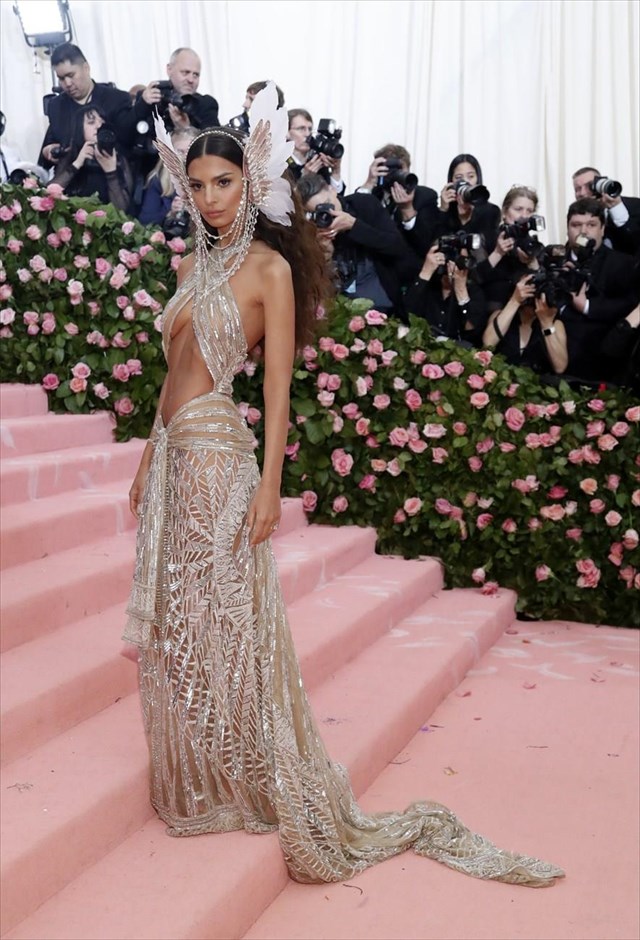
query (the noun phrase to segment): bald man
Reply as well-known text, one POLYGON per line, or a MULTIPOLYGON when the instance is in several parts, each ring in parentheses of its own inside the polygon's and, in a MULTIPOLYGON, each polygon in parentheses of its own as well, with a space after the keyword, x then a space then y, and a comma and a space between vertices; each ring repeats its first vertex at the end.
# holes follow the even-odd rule
POLYGON ((219 126, 218 111, 218 103, 212 96, 199 94, 197 90, 199 86, 201 74, 201 60, 195 51, 189 48, 180 47, 172 53, 166 67, 168 80, 171 84, 170 94, 173 100, 166 104, 167 94, 158 87, 158 81, 151 81, 138 96, 134 106, 137 120, 146 122, 152 125, 152 115, 154 107, 159 106, 168 131, 191 126, 202 128, 219 126), (186 99, 181 107, 182 98, 186 99), (166 106, 162 107, 163 100, 166 106))

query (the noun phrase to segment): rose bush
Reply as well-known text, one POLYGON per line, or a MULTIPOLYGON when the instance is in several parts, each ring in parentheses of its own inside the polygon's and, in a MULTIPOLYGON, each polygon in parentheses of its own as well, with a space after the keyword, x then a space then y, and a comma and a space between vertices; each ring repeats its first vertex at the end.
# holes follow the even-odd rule
POLYGON ((155 412, 158 390, 165 374, 159 334, 159 314, 175 287, 175 270, 186 247, 181 238, 168 241, 159 229, 144 227, 110 205, 105 206, 96 199, 67 198, 54 183, 45 190, 32 190, 32 180, 26 179, 26 186, 2 186, 0 241, 3 259, 0 268, 0 373, 3 381, 40 382, 49 394, 50 409, 75 413, 93 410, 111 410, 116 418, 116 437, 121 440, 146 435, 155 412))
MULTIPOLYGON (((514 367, 487 350, 469 350, 433 340, 424 321, 413 318, 408 326, 389 320, 366 301, 337 299, 328 318, 320 321, 317 342, 304 348, 293 375, 291 418, 283 478, 283 494, 300 497, 311 520, 327 524, 375 526, 379 551, 411 557, 431 555, 442 559, 447 586, 474 586, 490 596, 502 585, 518 591, 518 609, 529 617, 560 617, 627 626, 640 625, 640 405, 623 391, 543 386, 532 372, 514 367)), ((115 413, 118 439, 148 435, 165 369, 158 330, 160 309, 174 290, 174 271, 186 246, 179 238, 166 244, 162 235, 93 200, 64 198, 53 186, 41 191, 3 186, 0 213, 0 242, 4 259, 0 274, 0 363, 3 381, 39 382, 48 392, 52 409, 76 412, 107 409, 115 413)), ((235 398, 259 440, 263 430, 261 363, 250 359, 235 380, 235 398)))

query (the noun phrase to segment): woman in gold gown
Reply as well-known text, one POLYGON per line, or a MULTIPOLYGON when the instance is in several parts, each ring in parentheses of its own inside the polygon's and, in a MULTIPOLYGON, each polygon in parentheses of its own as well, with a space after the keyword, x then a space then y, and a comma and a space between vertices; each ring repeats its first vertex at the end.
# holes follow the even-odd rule
POLYGON ((550 885, 564 873, 553 864, 502 850, 465 828, 445 806, 429 802, 414 803, 403 812, 366 815, 356 803, 344 768, 332 762, 323 747, 301 680, 269 538, 280 518, 280 478, 288 426, 289 390, 296 341, 315 312, 324 285, 321 256, 312 231, 282 178, 287 152, 282 117, 275 107, 273 84, 257 96, 251 109, 252 131, 248 141, 229 129, 208 129, 193 141, 184 165, 161 140, 158 148, 188 201, 195 229, 195 251, 179 267, 177 291, 163 313, 163 344, 168 366, 154 427, 130 493, 131 508, 139 518, 137 561, 125 638, 139 647, 140 690, 150 753, 151 801, 173 836, 184 836, 241 829, 259 833, 277 830, 291 877, 300 882, 338 882, 408 848, 474 876, 534 886, 550 885), (265 455, 261 474, 254 455, 255 440, 232 399, 232 379, 258 341, 264 347, 265 455))

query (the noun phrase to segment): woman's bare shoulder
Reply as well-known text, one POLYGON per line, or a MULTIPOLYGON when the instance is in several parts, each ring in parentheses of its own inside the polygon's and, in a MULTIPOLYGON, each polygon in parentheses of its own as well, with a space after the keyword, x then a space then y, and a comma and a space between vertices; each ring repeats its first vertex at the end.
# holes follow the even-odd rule
POLYGON ((277 281, 291 279, 291 268, 289 263, 278 251, 263 243, 259 243, 253 254, 260 271, 261 275, 270 281, 277 281))
POLYGON ((194 266, 194 253, 192 252, 183 257, 180 264, 177 269, 177 285, 179 286, 192 271, 194 266))

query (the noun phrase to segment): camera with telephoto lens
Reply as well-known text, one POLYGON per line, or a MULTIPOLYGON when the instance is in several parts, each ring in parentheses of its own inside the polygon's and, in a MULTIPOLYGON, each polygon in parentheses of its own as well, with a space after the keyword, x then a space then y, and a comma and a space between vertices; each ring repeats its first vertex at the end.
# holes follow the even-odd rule
POLYGON ((544 296, 547 304, 552 308, 571 301, 571 295, 579 292, 585 284, 590 284, 590 263, 595 247, 595 240, 579 235, 574 249, 577 259, 577 266, 568 264, 569 258, 565 245, 550 245, 544 246, 538 257, 540 268, 531 275, 529 281, 535 288, 535 297, 544 296))
POLYGON ((317 205, 316 209, 311 211, 307 212, 307 218, 315 224, 318 229, 329 229, 334 219, 334 206, 330 203, 322 203, 317 205))
POLYGON ((162 230, 165 235, 170 238, 178 237, 184 239, 189 235, 190 221, 190 217, 187 209, 183 209, 172 215, 168 215, 165 219, 162 225, 162 230))
POLYGON ((160 101, 157 105, 159 115, 164 120, 168 115, 168 111, 169 105, 173 105, 185 113, 189 118, 191 125, 198 127, 200 126, 196 116, 197 108, 197 99, 195 95, 191 94, 182 95, 176 91, 170 80, 157 81, 156 86, 160 91, 162 96, 160 101))
POLYGON ((438 240, 438 250, 444 254, 446 262, 453 261, 460 270, 469 269, 475 266, 476 262, 472 255, 465 256, 461 254, 464 249, 468 252, 477 251, 483 247, 484 243, 484 236, 478 233, 469 233, 464 231, 460 231, 454 234, 440 236, 438 240))
POLYGON ((596 196, 601 196, 605 195, 615 199, 620 196, 622 192, 622 184, 618 181, 602 176, 596 176, 589 184, 592 193, 596 196))
POLYGON ((400 160, 393 158, 389 158, 385 160, 385 165, 388 171, 385 175, 381 175, 377 177, 377 187, 390 190, 395 182, 399 183, 405 190, 409 194, 414 192, 418 184, 418 178, 416 174, 402 171, 403 164, 400 160))
POLYGON ((248 136, 250 130, 248 113, 244 110, 242 113, 231 118, 226 126, 239 131, 248 136))
POLYGON ((317 154, 323 154, 333 159, 340 159, 344 153, 344 146, 339 142, 342 135, 342 130, 333 119, 321 119, 318 123, 317 131, 315 136, 311 135, 306 140, 310 148, 310 153, 309 158, 317 154))
POLYGON ((103 124, 97 131, 96 140, 96 145, 98 150, 109 155, 113 155, 117 139, 115 132, 111 126, 107 124, 103 124))
POLYGON ((464 180, 458 180, 457 182, 450 184, 455 191, 462 199, 467 204, 474 206, 486 203, 490 197, 490 191, 482 184, 473 185, 464 180))
POLYGON ((514 240, 515 244, 514 248, 518 248, 528 256, 536 256, 543 247, 537 237, 537 232, 542 231, 546 226, 544 216, 533 214, 527 218, 523 218, 511 223, 502 223, 499 228, 499 233, 514 240))

